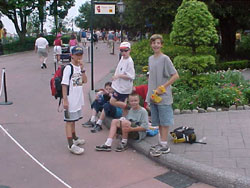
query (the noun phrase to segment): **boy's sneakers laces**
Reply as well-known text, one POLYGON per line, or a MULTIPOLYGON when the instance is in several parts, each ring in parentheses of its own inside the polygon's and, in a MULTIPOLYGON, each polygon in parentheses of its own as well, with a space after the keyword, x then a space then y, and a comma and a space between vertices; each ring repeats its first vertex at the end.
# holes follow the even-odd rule
POLYGON ((96 150, 99 151, 111 151, 111 146, 106 146, 108 145, 102 144, 104 145, 96 146, 96 150))
POLYGON ((158 157, 163 154, 166 154, 170 152, 170 148, 167 146, 165 147, 161 146, 157 146, 154 150, 150 151, 150 155, 154 157, 158 157))
POLYGON ((71 147, 68 146, 69 151, 74 154, 79 155, 83 153, 84 151, 84 149, 80 147, 75 145, 74 143, 71 147))
POLYGON ((77 146, 77 145, 81 145, 85 144, 85 140, 83 139, 77 138, 79 139, 75 140, 73 138, 73 144, 77 146))
POLYGON ((87 128, 94 127, 95 123, 90 121, 90 118, 88 121, 82 124, 82 126, 87 128))
POLYGON ((159 147, 161 147, 161 144, 157 143, 159 144, 153 145, 151 146, 150 150, 154 150, 159 147))
POLYGON ((97 124, 94 124, 96 125, 92 128, 94 129, 91 129, 91 132, 94 133, 101 131, 102 129, 101 125, 97 124))
POLYGON ((128 148, 127 144, 126 144, 122 142, 118 145, 118 146, 115 151, 117 152, 121 152, 126 150, 128 148))

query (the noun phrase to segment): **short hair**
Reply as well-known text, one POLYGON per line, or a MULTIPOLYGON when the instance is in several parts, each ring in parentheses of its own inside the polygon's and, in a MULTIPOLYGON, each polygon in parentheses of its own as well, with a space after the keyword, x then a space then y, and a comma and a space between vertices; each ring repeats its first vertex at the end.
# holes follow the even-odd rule
POLYGON ((155 34, 151 36, 150 39, 150 44, 153 44, 151 43, 158 39, 160 39, 162 45, 163 43, 163 39, 162 35, 158 34, 155 34))
POLYGON ((43 37, 45 35, 43 33, 39 33, 39 37, 43 37))
POLYGON ((140 97, 138 93, 134 92, 133 92, 128 96, 130 97, 134 97, 137 96, 140 100, 140 97))
POLYGON ((104 87, 109 86, 111 87, 112 83, 113 82, 106 82, 104 86, 104 87))

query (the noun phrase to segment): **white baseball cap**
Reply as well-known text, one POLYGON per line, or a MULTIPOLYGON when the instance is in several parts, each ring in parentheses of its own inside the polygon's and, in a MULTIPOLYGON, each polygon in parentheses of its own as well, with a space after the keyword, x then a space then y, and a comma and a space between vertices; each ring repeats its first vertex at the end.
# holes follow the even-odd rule
POLYGON ((131 46, 129 42, 122 42, 120 45, 120 49, 122 49, 129 48, 130 50, 131 46))

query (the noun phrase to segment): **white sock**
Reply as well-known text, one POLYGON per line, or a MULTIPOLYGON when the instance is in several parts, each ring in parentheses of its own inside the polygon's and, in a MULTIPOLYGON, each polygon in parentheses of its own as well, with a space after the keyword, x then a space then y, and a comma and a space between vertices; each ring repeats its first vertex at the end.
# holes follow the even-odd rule
POLYGON ((90 121, 93 122, 95 122, 95 116, 91 116, 91 117, 90 121))
POLYGON ((112 144, 113 139, 111 138, 107 138, 106 143, 105 141, 105 145, 109 146, 113 145, 112 144))
POLYGON ((159 131, 158 136, 158 143, 161 143, 161 136, 159 131))
POLYGON ((161 141, 160 143, 163 147, 167 147, 167 141, 161 141))
POLYGON ((122 141, 121 142, 125 144, 127 144, 128 139, 122 139, 122 141))
POLYGON ((102 120, 99 119, 96 124, 101 125, 102 125, 102 120))

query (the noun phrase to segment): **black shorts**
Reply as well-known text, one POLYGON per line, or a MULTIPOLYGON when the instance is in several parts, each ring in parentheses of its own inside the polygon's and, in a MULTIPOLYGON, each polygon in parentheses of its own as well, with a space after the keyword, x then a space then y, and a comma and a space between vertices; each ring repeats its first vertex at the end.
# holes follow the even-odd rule
POLYGON ((123 102, 128 98, 129 94, 120 94, 119 92, 115 91, 114 90, 113 96, 112 94, 113 98, 114 98, 118 101, 122 101, 123 102))

